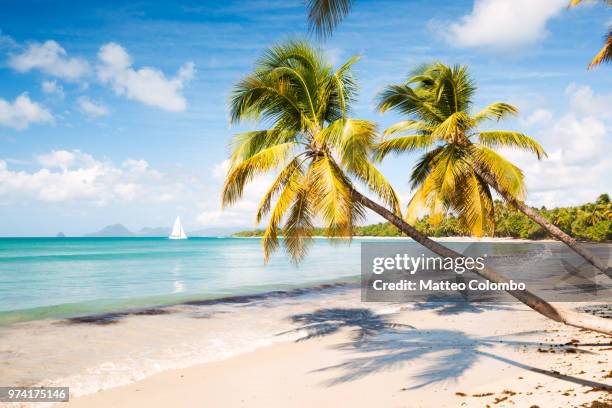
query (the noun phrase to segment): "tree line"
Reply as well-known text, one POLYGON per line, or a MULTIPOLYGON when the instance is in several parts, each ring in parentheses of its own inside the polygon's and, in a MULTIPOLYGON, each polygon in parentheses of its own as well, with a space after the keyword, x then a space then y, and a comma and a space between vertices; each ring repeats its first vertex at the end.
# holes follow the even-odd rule
MULTIPOLYGON (((577 206, 548 209, 542 206, 539 211, 545 218, 559 227, 565 232, 581 240, 600 242, 612 240, 612 205, 608 194, 602 194, 593 202, 577 206)), ((495 200, 494 207, 495 230, 489 236, 511 238, 532 239, 534 240, 552 238, 542 227, 530 219, 526 215, 500 200, 495 200)), ((464 227, 458 218, 452 214, 448 214, 439 222, 432 222, 428 214, 416 220, 414 225, 417 230, 424 234, 435 237, 472 236, 470 231, 464 227)), ((374 224, 354 227, 353 236, 394 237, 404 236, 399 229, 387 221, 374 224)), ((261 237, 265 232, 262 228, 234 233, 232 237, 261 237)), ((314 235, 325 236, 325 228, 315 228, 314 235)), ((282 228, 277 234, 283 235, 282 228)))

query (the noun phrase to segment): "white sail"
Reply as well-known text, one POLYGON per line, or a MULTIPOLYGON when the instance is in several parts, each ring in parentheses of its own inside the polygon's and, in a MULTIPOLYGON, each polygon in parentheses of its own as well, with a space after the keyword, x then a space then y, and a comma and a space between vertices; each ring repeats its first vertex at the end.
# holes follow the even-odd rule
POLYGON ((179 216, 177 216, 170 236, 169 235, 169 239, 187 239, 187 237, 186 233, 185 233, 179 216))

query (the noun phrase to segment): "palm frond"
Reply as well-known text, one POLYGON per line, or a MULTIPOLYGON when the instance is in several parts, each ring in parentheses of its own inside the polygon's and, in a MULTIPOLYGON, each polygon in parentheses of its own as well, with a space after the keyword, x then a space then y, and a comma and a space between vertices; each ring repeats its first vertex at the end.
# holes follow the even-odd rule
POLYGON ((320 37, 325 37, 331 34, 336 27, 350 11, 352 6, 352 0, 308 0, 306 4, 308 12, 308 20, 309 30, 314 32, 320 37))
POLYGON ((432 179, 428 179, 415 193, 409 202, 405 218, 408 223, 415 223, 420 215, 426 212, 429 216, 428 221, 433 225, 439 223, 443 218, 446 213, 446 209, 444 204, 440 198, 436 193, 434 188, 431 188, 428 184, 432 182, 432 179))
POLYGON ((492 235, 494 227, 493 202, 490 190, 487 184, 480 179, 474 172, 470 172, 463 180, 453 201, 453 208, 457 213, 462 222, 471 232, 475 236, 480 237, 486 234, 492 235))
POLYGON ((291 177, 288 182, 284 187, 276 203, 271 215, 266 229, 262 238, 262 244, 264 251, 264 261, 268 262, 270 255, 279 247, 278 234, 278 230, 283 218, 292 205, 297 195, 302 193, 302 184, 304 181, 301 176, 295 177, 291 177))
POLYGON ((591 62, 588 67, 588 70, 604 62, 612 62, 612 28, 609 30, 603 47, 591 62))
POLYGON ((401 133, 405 133, 410 131, 414 131, 419 134, 426 135, 431 133, 435 127, 420 121, 408 119, 408 120, 401 121, 387 128, 383 134, 383 138, 387 138, 401 133))
POLYGON ((476 126, 487 120, 500 121, 505 118, 509 116, 518 114, 518 109, 513 105, 502 102, 495 102, 486 107, 474 115, 472 119, 475 125, 476 126))
POLYGON ((263 218, 269 213, 272 201, 273 201, 278 193, 288 188, 290 189, 294 189, 303 175, 302 164, 303 160, 296 156, 279 174, 260 202, 256 217, 256 224, 259 224, 263 218))
POLYGON ((471 155, 476 166, 480 166, 486 171, 493 176, 503 189, 517 199, 523 199, 525 195, 526 191, 524 183, 524 176, 521 170, 516 166, 488 147, 480 144, 474 144, 471 148, 471 155))
POLYGON ((486 146, 494 148, 501 147, 509 147, 529 151, 536 154, 537 158, 547 157, 547 155, 543 148, 540 144, 530 137, 521 133, 508 131, 487 131, 478 133, 478 138, 480 143, 486 146))
POLYGON ((445 146, 439 146, 431 151, 424 154, 417 162, 413 167, 410 179, 412 189, 419 188, 424 182, 429 175, 433 166, 445 150, 445 146))
POLYGON ((402 136, 387 140, 386 140, 375 145, 374 156, 374 161, 382 161, 388 154, 393 153, 397 154, 419 150, 426 150, 433 146, 435 141, 432 135, 411 135, 409 136, 402 136))
POLYGON ((342 172, 334 162, 332 158, 326 155, 318 158, 311 163, 312 173, 312 185, 310 189, 313 197, 316 197, 317 201, 313 203, 315 212, 320 216, 326 228, 326 233, 332 237, 351 237, 354 222, 363 215, 363 209, 353 200, 351 195, 352 185, 350 181, 342 172))
POLYGON ((276 168, 284 164, 295 146, 295 142, 288 142, 269 147, 245 160, 234 165, 230 169, 225 181, 222 194, 222 203, 224 206, 233 204, 242 196, 245 185, 252 180, 255 176, 276 168))
POLYGON ((271 130, 265 130, 246 132, 237 134, 233 137, 230 145, 232 152, 230 160, 232 166, 240 162, 250 158, 254 155, 272 146, 289 142, 297 141, 298 135, 293 132, 289 132, 273 129, 271 130))
POLYGON ((463 141, 461 136, 465 137, 465 132, 471 127, 472 123, 470 116, 461 110, 457 112, 454 112, 448 115, 444 121, 435 127, 431 133, 432 138, 435 140, 444 140, 450 142, 459 142, 463 141))
POLYGON ((284 226, 284 243, 291 260, 295 263, 299 263, 307 254, 308 245, 312 242, 312 238, 314 229, 312 203, 313 199, 310 193, 308 185, 300 186, 292 204, 291 209, 284 226))

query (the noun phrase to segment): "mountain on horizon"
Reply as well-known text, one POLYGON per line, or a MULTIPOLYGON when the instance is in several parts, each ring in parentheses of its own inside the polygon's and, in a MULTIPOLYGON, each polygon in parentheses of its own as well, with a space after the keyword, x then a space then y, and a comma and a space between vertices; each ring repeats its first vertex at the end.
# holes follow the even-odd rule
POLYGON ((114 225, 109 225, 105 227, 99 231, 91 233, 85 234, 84 237, 130 237, 135 235, 133 232, 129 231, 126 227, 121 224, 112 224, 114 225))
MULTIPOLYGON (((170 228, 162 227, 146 227, 142 228, 136 232, 131 231, 118 222, 117 224, 109 225, 96 232, 89 233, 82 235, 85 237, 167 237, 170 233, 170 228)), ((217 227, 219 228, 208 228, 187 232, 188 237, 227 237, 234 233, 243 230, 240 228, 217 227)))

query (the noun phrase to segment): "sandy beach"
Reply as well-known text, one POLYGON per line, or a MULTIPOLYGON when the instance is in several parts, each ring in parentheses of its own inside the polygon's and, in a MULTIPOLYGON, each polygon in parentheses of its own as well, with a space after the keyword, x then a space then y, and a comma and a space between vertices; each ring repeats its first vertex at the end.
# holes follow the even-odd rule
POLYGON ((127 407, 136 406, 159 407, 175 406, 186 407, 216 406, 233 407, 310 407, 314 406, 457 407, 605 407, 612 403, 611 338, 557 324, 546 319, 518 304, 493 305, 481 304, 464 305, 435 303, 404 305, 359 303, 357 289, 348 289, 332 295, 319 296, 266 306, 276 318, 288 312, 284 322, 287 326, 283 341, 225 359, 182 369, 166 371, 127 385, 72 399, 67 407, 127 407))

